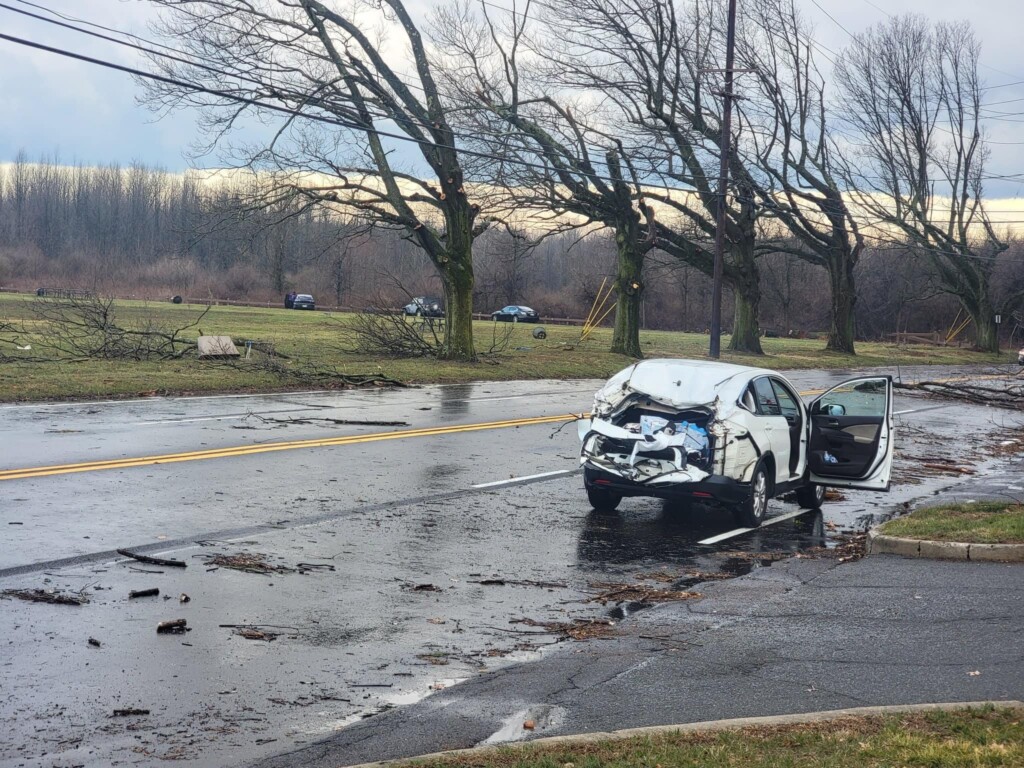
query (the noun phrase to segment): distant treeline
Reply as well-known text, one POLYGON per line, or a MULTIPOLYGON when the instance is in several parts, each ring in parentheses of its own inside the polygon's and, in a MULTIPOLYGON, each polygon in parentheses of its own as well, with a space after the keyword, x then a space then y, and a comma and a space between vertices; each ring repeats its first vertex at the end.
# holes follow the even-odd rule
MULTIPOLYGON (((434 271, 422 252, 395 232, 347 219, 281 208, 250 209, 248 190, 223 182, 212 184, 200 173, 177 174, 139 164, 87 167, 45 158, 31 163, 22 153, 10 164, 0 165, 0 287, 33 290, 41 285, 80 288, 116 295, 160 299, 180 294, 189 298, 277 302, 288 289, 313 293, 320 304, 360 308, 384 301, 395 307, 422 293, 442 294, 434 271)), ((508 303, 526 303, 548 317, 585 317, 604 277, 615 272, 615 245, 606 234, 550 236, 538 244, 497 227, 476 241, 474 306, 486 312, 508 303)), ((857 330, 860 338, 878 338, 898 330, 946 331, 957 313, 957 300, 936 290, 929 261, 891 247, 866 253, 857 266, 857 330)), ((827 273, 781 251, 761 257, 761 327, 780 334, 824 331, 830 319, 827 273)), ((648 260, 643 323, 647 328, 705 330, 710 304, 710 280, 694 269, 656 252, 648 260)), ((1001 256, 995 286, 1024 284, 1024 249, 1017 243, 1001 256)), ((725 319, 731 317, 727 296, 725 319)))

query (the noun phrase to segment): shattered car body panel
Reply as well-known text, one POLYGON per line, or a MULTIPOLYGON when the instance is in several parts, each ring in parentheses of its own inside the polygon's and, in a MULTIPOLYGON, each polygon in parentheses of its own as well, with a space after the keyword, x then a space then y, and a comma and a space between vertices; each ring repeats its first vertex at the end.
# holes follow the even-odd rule
POLYGON ((818 506, 824 497, 824 485, 887 490, 892 457, 892 381, 888 376, 870 376, 839 384, 813 402, 809 411, 790 382, 775 371, 708 361, 650 360, 637 363, 614 375, 596 394, 591 420, 580 423, 581 459, 589 499, 595 507, 613 509, 623 496, 654 496, 664 498, 709 498, 735 507, 744 524, 758 526, 769 498, 795 489, 801 505, 818 506))
POLYGON ((660 485, 697 482, 714 474, 747 481, 759 456, 757 448, 748 440, 749 428, 739 401, 751 373, 762 370, 722 364, 672 360, 652 360, 635 364, 613 377, 595 395, 594 414, 581 455, 581 464, 609 472, 642 484, 660 485), (677 434, 670 426, 653 435, 642 435, 639 430, 615 424, 626 414, 626 425, 640 424, 628 421, 631 409, 639 416, 657 415, 673 424, 693 423, 707 435, 707 451, 683 451, 686 435, 677 434))

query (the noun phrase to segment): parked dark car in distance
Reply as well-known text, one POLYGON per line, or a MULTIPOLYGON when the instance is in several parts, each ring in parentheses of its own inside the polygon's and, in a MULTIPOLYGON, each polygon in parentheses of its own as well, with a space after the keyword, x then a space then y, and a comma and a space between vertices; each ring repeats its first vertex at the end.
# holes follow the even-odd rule
POLYGON ((424 296, 413 298, 411 302, 403 307, 404 315, 409 316, 436 317, 445 317, 443 305, 440 299, 424 296))
POLYGON ((315 310, 315 302, 313 296, 308 294, 297 294, 293 300, 292 305, 293 309, 298 309, 315 310))
POLYGON ((491 313, 492 320, 506 322, 526 322, 535 323, 539 322, 539 316, 537 312, 529 307, 521 305, 508 305, 499 310, 491 313))

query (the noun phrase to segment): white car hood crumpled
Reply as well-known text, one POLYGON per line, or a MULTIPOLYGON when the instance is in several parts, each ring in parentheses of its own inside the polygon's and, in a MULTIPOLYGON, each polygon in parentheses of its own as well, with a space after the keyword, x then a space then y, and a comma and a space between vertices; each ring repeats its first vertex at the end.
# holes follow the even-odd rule
POLYGON ((635 394, 644 395, 664 405, 681 410, 693 407, 713 408, 718 419, 725 418, 736 404, 751 376, 752 368, 708 361, 654 359, 642 361, 621 371, 610 379, 595 395, 595 417, 607 417, 626 399, 635 394))

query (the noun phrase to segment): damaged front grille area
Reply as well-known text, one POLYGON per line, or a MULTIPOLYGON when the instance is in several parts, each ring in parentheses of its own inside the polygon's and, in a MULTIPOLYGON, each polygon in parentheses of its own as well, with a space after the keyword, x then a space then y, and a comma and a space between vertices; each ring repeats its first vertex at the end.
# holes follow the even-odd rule
POLYGON ((701 478, 710 473, 713 453, 713 438, 708 429, 712 419, 711 411, 704 410, 674 411, 646 399, 631 403, 603 423, 611 425, 609 429, 595 422, 592 434, 584 443, 583 458, 594 467, 613 472, 636 482, 666 481, 684 482, 700 479, 692 475, 695 470, 701 478))

